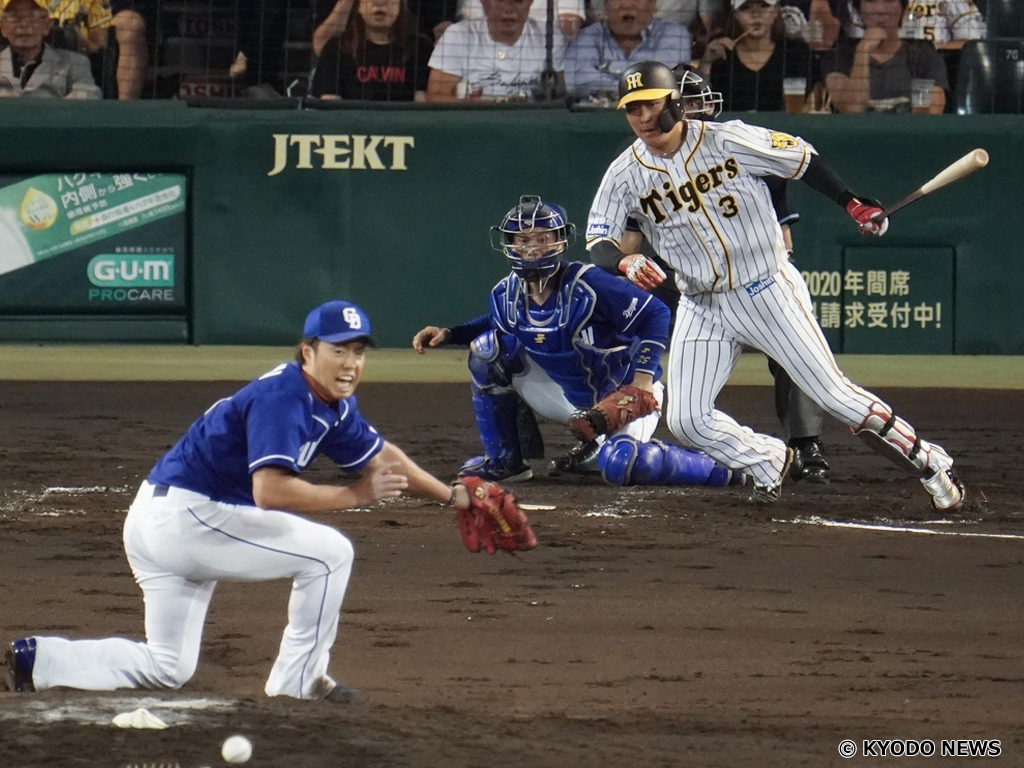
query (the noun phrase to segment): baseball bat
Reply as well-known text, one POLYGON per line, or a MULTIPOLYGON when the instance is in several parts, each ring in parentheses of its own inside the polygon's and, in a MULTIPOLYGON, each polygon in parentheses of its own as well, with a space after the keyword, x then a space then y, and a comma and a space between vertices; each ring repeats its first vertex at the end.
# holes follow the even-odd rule
POLYGON ((916 190, 894 204, 886 208, 875 220, 881 220, 922 197, 966 176, 989 163, 989 156, 986 150, 980 148, 971 151, 948 166, 916 190))

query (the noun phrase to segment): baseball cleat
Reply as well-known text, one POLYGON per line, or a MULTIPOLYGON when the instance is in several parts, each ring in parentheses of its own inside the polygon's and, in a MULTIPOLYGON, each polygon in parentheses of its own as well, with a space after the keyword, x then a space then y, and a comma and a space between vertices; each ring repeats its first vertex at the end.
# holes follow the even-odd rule
POLYGON ((508 483, 523 482, 529 480, 533 477, 533 472, 529 464, 521 461, 518 466, 510 467, 503 464, 499 461, 485 456, 480 456, 469 459, 463 464, 458 473, 458 477, 474 476, 493 482, 503 482, 508 483))
POLYGON ((933 471, 930 476, 921 478, 921 482, 932 497, 932 503, 935 509, 942 512, 956 511, 962 506, 966 493, 965 488, 954 470, 951 468, 944 471, 933 471))
POLYGON ((789 473, 794 460, 795 452, 793 448, 787 448, 785 462, 778 482, 772 485, 764 485, 754 484, 749 500, 752 502, 760 504, 773 504, 779 501, 781 497, 781 488, 784 481, 789 473))
POLYGON ((359 692, 356 690, 337 683, 332 690, 326 695, 324 700, 334 703, 347 704, 356 702, 359 698, 359 692))
POLYGON ((549 473, 552 477, 564 474, 600 474, 601 470, 598 464, 598 456, 600 452, 601 443, 595 439, 578 445, 565 454, 554 458, 549 467, 549 473))
POLYGON ((6 669, 8 689, 15 692, 34 692, 35 690, 32 678, 36 652, 36 641, 34 637, 16 639, 11 642, 5 654, 6 669))
POLYGON ((790 477, 796 482, 804 481, 816 484, 828 484, 830 480, 830 467, 827 461, 820 441, 816 440, 793 447, 795 452, 794 460, 790 469, 790 477))

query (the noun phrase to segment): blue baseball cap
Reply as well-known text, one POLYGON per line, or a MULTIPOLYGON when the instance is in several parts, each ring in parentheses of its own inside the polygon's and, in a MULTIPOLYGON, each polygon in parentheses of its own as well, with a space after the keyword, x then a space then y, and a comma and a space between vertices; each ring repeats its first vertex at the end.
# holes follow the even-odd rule
POLYGON ((338 299, 324 303, 310 312, 304 324, 303 337, 307 339, 315 338, 330 343, 337 344, 349 342, 358 339, 365 339, 368 344, 375 345, 371 336, 371 327, 369 318, 361 308, 348 301, 338 299))

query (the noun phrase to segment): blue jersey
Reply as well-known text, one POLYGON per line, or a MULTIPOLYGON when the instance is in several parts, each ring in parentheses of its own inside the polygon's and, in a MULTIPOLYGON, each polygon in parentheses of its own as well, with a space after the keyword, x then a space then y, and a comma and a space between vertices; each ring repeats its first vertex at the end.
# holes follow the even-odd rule
POLYGON ((158 462, 147 478, 150 483, 171 485, 200 493, 220 502, 254 505, 250 474, 263 466, 280 466, 299 474, 321 452, 343 469, 353 471, 362 469, 383 446, 383 440, 359 413, 355 396, 333 403, 326 403, 314 394, 297 363, 287 363, 277 367, 248 384, 232 396, 218 401, 193 423, 187 432, 158 462))
POLYGON ((661 375, 660 361, 668 342, 670 310, 664 303, 624 279, 615 277, 589 264, 567 261, 554 279, 559 282, 550 297, 540 306, 528 298, 526 282, 513 272, 497 284, 490 294, 490 321, 498 330, 515 337, 527 354, 561 387, 569 401, 578 408, 588 408, 611 390, 632 379, 637 371, 650 373, 656 381, 661 375))

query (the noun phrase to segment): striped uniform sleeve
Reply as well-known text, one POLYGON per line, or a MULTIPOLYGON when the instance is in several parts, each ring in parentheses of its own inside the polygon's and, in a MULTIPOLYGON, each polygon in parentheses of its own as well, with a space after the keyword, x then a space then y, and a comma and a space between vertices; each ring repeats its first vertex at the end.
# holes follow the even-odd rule
POLYGON ((617 247, 620 243, 624 230, 624 224, 629 214, 628 203, 630 196, 628 167, 632 153, 631 147, 616 159, 607 169, 596 194, 589 213, 586 234, 586 243, 588 250, 596 243, 602 240, 611 240, 617 247))
POLYGON ((755 176, 773 175, 788 179, 799 179, 806 170, 812 156, 817 154, 815 148, 803 139, 778 131, 746 124, 740 121, 729 121, 715 126, 715 136, 722 150, 732 155, 747 174, 755 176))

